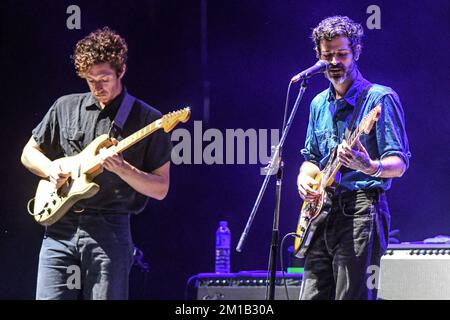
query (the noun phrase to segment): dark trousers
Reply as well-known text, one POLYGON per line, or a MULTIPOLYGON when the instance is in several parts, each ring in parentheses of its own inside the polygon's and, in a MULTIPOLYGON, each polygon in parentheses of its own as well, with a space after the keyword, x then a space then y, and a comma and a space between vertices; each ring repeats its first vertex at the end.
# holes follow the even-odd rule
POLYGON ((130 216, 126 214, 94 214, 69 212, 59 221, 51 226, 47 227, 40 252, 37 284, 36 299, 43 299, 47 300, 88 299, 100 300, 109 299, 127 299, 129 276, 133 260, 133 254, 134 246, 132 242, 130 231, 130 216))
POLYGON ((347 192, 333 198, 331 211, 329 215, 317 229, 305 259, 305 271, 300 296, 301 300, 321 299, 325 300, 334 299, 338 300, 349 299, 357 299, 361 300, 376 299, 376 281, 372 278, 378 274, 380 260, 387 247, 390 221, 390 216, 385 194, 378 190, 359 190, 355 192, 347 192))

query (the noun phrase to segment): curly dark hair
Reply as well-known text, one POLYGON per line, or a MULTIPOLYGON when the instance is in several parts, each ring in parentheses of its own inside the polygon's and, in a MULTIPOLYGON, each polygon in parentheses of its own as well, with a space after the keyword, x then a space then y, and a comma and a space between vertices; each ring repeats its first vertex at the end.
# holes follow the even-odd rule
POLYGON ((355 55, 359 55, 361 51, 362 45, 362 38, 364 34, 363 28, 361 24, 355 22, 351 19, 346 16, 333 16, 327 18, 323 20, 313 29, 311 37, 315 45, 315 49, 318 56, 320 55, 320 41, 324 39, 329 40, 337 36, 344 36, 348 38, 350 42, 351 49, 355 55))
POLYGON ((85 74, 93 65, 106 62, 110 63, 111 67, 115 69, 117 76, 121 74, 127 61, 128 48, 124 38, 119 35, 108 27, 104 27, 91 33, 76 44, 72 58, 77 74, 82 78, 84 78, 85 74))

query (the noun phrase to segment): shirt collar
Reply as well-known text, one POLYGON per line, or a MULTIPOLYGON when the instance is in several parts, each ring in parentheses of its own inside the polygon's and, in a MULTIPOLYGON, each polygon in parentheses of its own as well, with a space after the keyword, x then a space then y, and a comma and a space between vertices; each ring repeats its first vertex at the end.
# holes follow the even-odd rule
POLYGON ((115 114, 118 109, 120 106, 127 91, 125 87, 124 86, 121 92, 121 93, 102 109, 99 102, 98 101, 91 92, 89 92, 86 99, 84 100, 83 105, 86 109, 98 109, 102 112, 110 114, 115 114))
MULTIPOLYGON (((354 107, 355 107, 358 99, 361 93, 364 89, 369 83, 366 79, 365 80, 357 68, 356 71, 356 75, 350 87, 347 91, 343 98, 346 102, 354 107)), ((330 84, 328 94, 328 101, 332 101, 336 100, 335 95, 335 90, 331 83, 330 84)))
POLYGON ((100 106, 98 102, 95 98, 91 92, 87 93, 86 99, 83 101, 82 106, 86 108, 99 108, 100 110, 100 106))

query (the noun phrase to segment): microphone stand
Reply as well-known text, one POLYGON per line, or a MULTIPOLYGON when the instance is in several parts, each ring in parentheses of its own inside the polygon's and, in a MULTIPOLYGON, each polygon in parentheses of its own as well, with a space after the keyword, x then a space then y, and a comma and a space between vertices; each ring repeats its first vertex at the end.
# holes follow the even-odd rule
POLYGON ((299 105, 303 97, 307 87, 307 78, 302 78, 300 90, 286 125, 283 129, 282 136, 277 146, 273 148, 272 156, 266 168, 263 169, 266 176, 264 180, 257 198, 244 230, 235 251, 241 252, 242 248, 251 226, 271 176, 276 173, 277 177, 276 188, 276 203, 274 213, 271 245, 270 252, 270 258, 269 269, 270 273, 269 288, 269 300, 274 300, 275 294, 276 264, 276 258, 278 249, 279 235, 279 221, 280 211, 281 189, 283 174, 283 162, 281 158, 283 146, 299 105))

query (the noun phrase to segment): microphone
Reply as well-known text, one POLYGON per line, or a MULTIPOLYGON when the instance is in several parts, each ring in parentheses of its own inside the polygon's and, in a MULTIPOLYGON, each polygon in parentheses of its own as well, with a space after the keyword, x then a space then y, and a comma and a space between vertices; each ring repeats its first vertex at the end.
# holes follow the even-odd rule
POLYGON ((316 64, 309 68, 294 76, 291 80, 292 84, 302 79, 306 79, 318 73, 326 72, 324 71, 329 68, 330 63, 328 61, 324 60, 319 60, 316 64))

